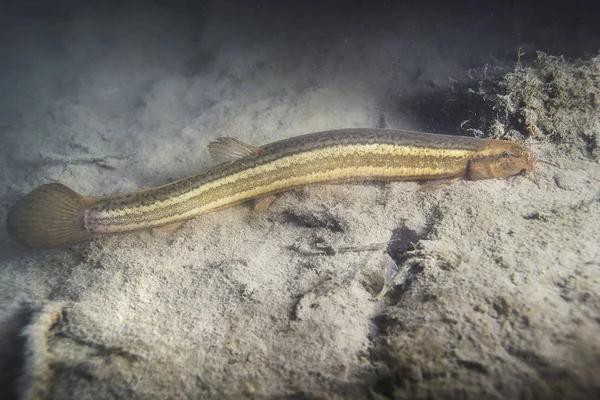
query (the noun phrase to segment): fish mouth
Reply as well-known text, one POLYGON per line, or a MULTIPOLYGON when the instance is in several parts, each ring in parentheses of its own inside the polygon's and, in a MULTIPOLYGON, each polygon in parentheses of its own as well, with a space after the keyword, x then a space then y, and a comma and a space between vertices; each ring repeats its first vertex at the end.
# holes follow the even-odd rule
POLYGON ((526 149, 527 167, 526 169, 528 173, 529 172, 532 171, 535 165, 538 161, 539 159, 539 155, 532 149, 526 149))

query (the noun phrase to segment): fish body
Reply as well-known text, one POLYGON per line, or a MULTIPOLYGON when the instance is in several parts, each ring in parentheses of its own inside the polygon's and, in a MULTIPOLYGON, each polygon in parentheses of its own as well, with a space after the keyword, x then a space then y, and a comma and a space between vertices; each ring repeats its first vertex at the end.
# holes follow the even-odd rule
POLYGON ((213 155, 226 161, 197 175, 153 188, 129 194, 95 197, 81 196, 62 184, 54 183, 41 186, 17 202, 12 208, 7 220, 7 227, 12 237, 21 244, 33 248, 52 248, 101 236, 164 226, 175 226, 197 215, 215 211, 253 199, 261 198, 310 184, 371 181, 406 180, 417 181, 463 179, 477 180, 482 179, 501 178, 532 170, 537 158, 529 148, 505 141, 382 129, 344 129, 303 135, 256 147, 246 145, 233 139, 224 138, 213 142, 210 147, 213 155))

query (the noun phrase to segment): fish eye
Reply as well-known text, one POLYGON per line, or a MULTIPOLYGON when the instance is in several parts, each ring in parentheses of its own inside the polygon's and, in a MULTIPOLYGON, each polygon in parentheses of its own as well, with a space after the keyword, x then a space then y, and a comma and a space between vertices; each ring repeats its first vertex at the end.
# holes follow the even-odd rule
POLYGON ((511 153, 507 151, 505 151, 500 155, 504 158, 508 158, 509 157, 511 153))

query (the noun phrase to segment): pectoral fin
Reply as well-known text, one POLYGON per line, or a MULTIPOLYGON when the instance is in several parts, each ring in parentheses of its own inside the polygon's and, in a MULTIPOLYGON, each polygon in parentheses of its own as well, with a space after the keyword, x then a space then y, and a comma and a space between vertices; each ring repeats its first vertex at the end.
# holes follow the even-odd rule
POLYGON ((439 189, 439 188, 451 185, 463 179, 460 177, 451 177, 453 178, 440 179, 422 182, 419 187, 418 191, 429 191, 439 189))

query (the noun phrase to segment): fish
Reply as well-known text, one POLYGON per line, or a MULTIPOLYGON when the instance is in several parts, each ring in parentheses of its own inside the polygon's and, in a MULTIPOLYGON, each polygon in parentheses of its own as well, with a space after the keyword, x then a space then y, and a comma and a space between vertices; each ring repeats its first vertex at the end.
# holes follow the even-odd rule
POLYGON ((177 230, 184 222, 198 215, 214 212, 250 200, 256 200, 267 207, 277 194, 307 185, 375 181, 423 181, 441 184, 464 180, 496 179, 531 172, 537 160, 537 154, 530 148, 508 141, 387 129, 358 128, 316 132, 281 140, 258 147, 249 145, 233 138, 220 138, 208 144, 210 153, 220 163, 194 176, 174 181, 164 185, 131 193, 93 197, 79 194, 61 183, 48 183, 37 188, 16 202, 8 213, 6 224, 9 234, 20 245, 33 249, 50 249, 105 236, 153 228, 169 231, 177 230))

